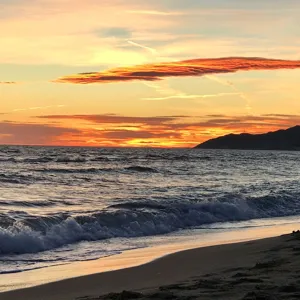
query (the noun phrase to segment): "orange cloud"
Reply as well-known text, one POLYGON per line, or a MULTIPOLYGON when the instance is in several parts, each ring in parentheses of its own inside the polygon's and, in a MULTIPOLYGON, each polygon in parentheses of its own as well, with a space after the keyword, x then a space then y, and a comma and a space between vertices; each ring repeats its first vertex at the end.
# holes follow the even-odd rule
POLYGON ((36 118, 49 119, 62 119, 83 120, 88 121, 99 124, 143 124, 154 125, 165 124, 163 123, 174 121, 179 118, 183 118, 186 116, 165 116, 143 117, 122 116, 114 114, 100 114, 98 115, 49 115, 39 116, 36 118))
POLYGON ((27 123, 23 123, 4 121, 0 123, 0 144, 11 144, 75 146, 110 146, 139 147, 143 146, 154 147, 192 147, 211 138, 231 133, 240 133, 244 132, 253 133, 262 133, 279 129, 283 129, 300 124, 300 115, 269 114, 252 116, 248 115, 233 116, 218 114, 199 117, 195 116, 165 116, 143 117, 123 116, 108 114, 106 115, 52 115, 41 117, 35 117, 44 122, 27 123), (47 123, 49 120, 56 123, 47 123), (70 120, 69 124, 66 120, 70 120))
POLYGON ((28 145, 49 145, 56 144, 56 140, 60 135, 69 134, 77 134, 81 132, 73 128, 67 128, 45 124, 31 123, 21 123, 5 121, 0 123, 0 144, 28 145))
POLYGON ((255 133, 262 133, 279 129, 283 129, 300 124, 300 115, 267 114, 263 115, 249 115, 231 116, 219 114, 202 116, 165 116, 143 117, 122 116, 111 114, 104 115, 53 115, 38 117, 35 118, 46 120, 55 120, 57 125, 61 120, 66 128, 65 120, 71 120, 70 124, 78 129, 76 132, 67 131, 65 127, 56 137, 52 143, 57 145, 106 146, 118 146, 133 147, 138 146, 161 147, 192 147, 211 138, 231 133, 240 133, 244 132, 255 133))
POLYGON ((148 81, 156 81, 168 77, 204 76, 205 75, 227 73, 232 73, 240 71, 263 70, 290 69, 300 68, 300 61, 259 58, 233 57, 227 58, 201 59, 186 60, 175 62, 160 63, 139 65, 130 67, 122 67, 100 72, 80 73, 76 75, 67 76, 59 78, 54 82, 81 84, 101 83, 122 82, 135 81, 139 80, 148 81))

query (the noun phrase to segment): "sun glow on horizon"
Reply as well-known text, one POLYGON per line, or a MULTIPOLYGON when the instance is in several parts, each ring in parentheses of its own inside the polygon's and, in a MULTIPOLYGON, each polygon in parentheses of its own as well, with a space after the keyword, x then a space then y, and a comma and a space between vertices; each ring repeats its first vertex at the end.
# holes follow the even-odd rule
POLYGON ((211 138, 232 133, 261 133, 290 127, 300 123, 299 81, 300 71, 298 32, 295 28, 300 16, 300 3, 290 0, 270 4, 267 0, 254 3, 249 1, 228 0, 226 5, 220 0, 209 2, 190 0, 184 2, 131 0, 127 1, 112 0, 108 2, 86 1, 19 0, 1 2, 0 95, 0 144, 144 147, 192 147, 211 138))

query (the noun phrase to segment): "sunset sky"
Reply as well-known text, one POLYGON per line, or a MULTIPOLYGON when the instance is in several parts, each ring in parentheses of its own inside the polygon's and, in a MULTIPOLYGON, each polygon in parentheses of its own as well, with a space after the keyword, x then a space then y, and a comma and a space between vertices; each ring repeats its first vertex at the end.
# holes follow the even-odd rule
POLYGON ((242 132, 257 133, 300 125, 300 0, 150 0, 0 0, 0 144, 105 146, 192 147, 210 138, 225 134, 242 132))

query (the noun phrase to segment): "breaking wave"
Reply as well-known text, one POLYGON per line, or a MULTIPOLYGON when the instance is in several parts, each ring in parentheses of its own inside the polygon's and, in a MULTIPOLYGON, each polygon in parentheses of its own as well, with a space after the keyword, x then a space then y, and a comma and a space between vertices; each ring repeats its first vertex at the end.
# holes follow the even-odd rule
POLYGON ((164 204, 153 201, 141 203, 130 202, 117 204, 99 212, 85 215, 73 216, 66 214, 49 217, 30 216, 18 221, 5 228, 0 228, 0 254, 13 254, 34 253, 54 249, 69 244, 85 241, 95 241, 118 237, 135 237, 165 234, 183 229, 200 227, 201 225, 231 221, 241 221, 260 218, 276 217, 300 214, 299 195, 280 194, 254 198, 254 197, 244 199, 240 196, 236 195, 214 201, 196 202, 177 202, 164 204))

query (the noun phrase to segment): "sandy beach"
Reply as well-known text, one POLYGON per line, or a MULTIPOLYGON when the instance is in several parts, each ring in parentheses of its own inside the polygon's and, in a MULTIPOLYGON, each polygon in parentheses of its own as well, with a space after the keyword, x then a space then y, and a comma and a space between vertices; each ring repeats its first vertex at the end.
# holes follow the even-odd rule
POLYGON ((300 273, 299 269, 300 257, 300 233, 295 233, 278 237, 247 242, 201 248, 183 251, 165 256, 150 263, 135 267, 59 281, 35 287, 8 292, 0 294, 0 300, 17 299, 46 300, 50 299, 61 300, 78 299, 82 300, 101 299, 202 299, 300 299, 300 273))

